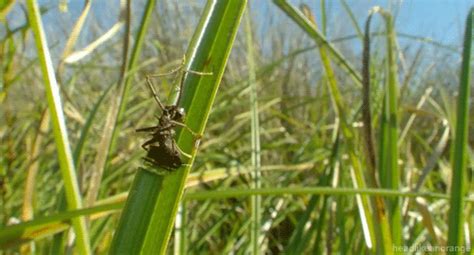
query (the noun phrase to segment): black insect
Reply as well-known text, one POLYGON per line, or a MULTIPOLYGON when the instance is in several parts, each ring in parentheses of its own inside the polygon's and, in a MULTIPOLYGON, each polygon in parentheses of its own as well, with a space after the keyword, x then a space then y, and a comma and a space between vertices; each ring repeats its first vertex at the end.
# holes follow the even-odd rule
POLYGON ((183 155, 189 158, 192 156, 180 150, 175 140, 175 127, 180 126, 188 130, 198 140, 200 136, 191 130, 188 126, 183 123, 185 116, 185 112, 184 108, 178 106, 181 98, 184 79, 187 73, 191 73, 203 75, 207 75, 207 73, 203 73, 192 71, 181 71, 180 88, 178 95, 177 103, 174 105, 163 105, 160 100, 154 88, 151 78, 153 76, 163 76, 171 74, 180 70, 180 67, 168 73, 156 75, 148 75, 146 78, 146 82, 162 112, 161 116, 157 118, 159 123, 155 126, 137 129, 136 132, 148 132, 152 137, 141 146, 148 152, 144 158, 145 161, 155 167, 159 167, 169 171, 177 170, 183 163, 181 157, 183 155))

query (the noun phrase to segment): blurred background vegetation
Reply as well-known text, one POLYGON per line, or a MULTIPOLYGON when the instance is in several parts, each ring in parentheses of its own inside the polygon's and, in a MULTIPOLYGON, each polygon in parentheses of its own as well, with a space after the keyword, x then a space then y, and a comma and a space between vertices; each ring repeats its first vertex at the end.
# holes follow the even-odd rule
MULTIPOLYGON (((250 1, 243 18, 193 166, 187 182, 186 194, 179 211, 179 228, 186 230, 181 236, 173 235, 170 245, 176 253, 201 254, 246 254, 252 250, 252 238, 256 239, 260 250, 267 254, 344 253, 352 254, 373 253, 375 248, 364 234, 365 217, 375 218, 375 209, 362 216, 363 206, 352 189, 337 195, 322 195, 315 191, 295 190, 303 187, 364 188, 355 185, 357 177, 369 179, 362 129, 362 85, 329 53, 335 77, 328 77, 317 42, 298 26, 281 5, 266 1, 250 1), (257 237, 252 235, 252 200, 237 191, 255 188, 274 194, 261 196, 257 237), (237 192, 220 199, 205 199, 211 190, 215 195, 232 188, 237 192), (331 85, 334 80, 343 104, 340 109, 331 85), (289 195, 277 188, 293 188, 298 195, 289 195), (363 176, 355 176, 354 167, 362 170, 363 176), (350 155, 360 159, 356 167, 350 155), (347 123, 348 137, 341 123, 347 123)), ((180 64, 202 13, 205 1, 156 1, 137 67, 130 71, 131 83, 123 114, 112 129, 109 122, 117 95, 115 88, 120 80, 126 22, 121 4, 102 1, 92 2, 79 33, 74 35, 80 16, 88 6, 82 1, 40 1, 40 10, 60 92, 80 190, 86 207, 106 205, 94 212, 78 213, 92 216, 88 225, 92 249, 98 254, 107 253, 120 216, 118 209, 123 202, 145 153, 140 146, 147 138, 135 132, 138 127, 154 126, 159 110, 145 86, 145 75, 166 72, 180 64), (100 154, 110 146, 105 139, 115 127, 117 132, 108 155, 100 154), (92 183, 98 183, 97 198, 86 199, 92 183), (102 176, 93 175, 99 169, 104 172, 102 176)), ((22 1, 7 1, 0 4, 0 228, 29 220, 38 226, 43 216, 53 216, 52 221, 18 239, 1 242, 4 249, 0 254, 33 253, 41 254, 72 253, 74 239, 67 220, 73 216, 55 217, 65 211, 64 181, 59 168, 57 149, 51 127, 40 64, 26 7, 22 1)), ((397 22, 406 1, 382 1, 385 9, 393 15, 396 34, 395 56, 398 64, 397 81, 398 151, 399 191, 446 194, 450 192, 455 124, 465 13, 461 14, 457 31, 449 31, 449 40, 428 38, 427 31, 405 31, 406 21, 397 22)), ((370 1, 321 1, 306 5, 294 0, 289 3, 309 19, 313 16, 321 33, 361 77, 364 25, 368 12, 375 4, 370 1)), ((400 202, 402 243, 408 247, 447 245, 449 200, 442 197, 409 198, 402 195, 400 202)), ((376 150, 381 151, 384 96, 389 75, 384 20, 376 15, 372 22, 370 107, 376 150)), ((136 40, 136 32, 146 9, 145 1, 132 1, 130 20, 132 45, 136 40)), ((471 198, 465 205, 465 245, 472 245, 474 229, 471 198)), ((173 90, 172 76, 154 80, 163 102, 173 90)), ((472 135, 469 142, 466 190, 472 192, 472 135)), ((443 24, 455 22, 446 18, 443 24)))

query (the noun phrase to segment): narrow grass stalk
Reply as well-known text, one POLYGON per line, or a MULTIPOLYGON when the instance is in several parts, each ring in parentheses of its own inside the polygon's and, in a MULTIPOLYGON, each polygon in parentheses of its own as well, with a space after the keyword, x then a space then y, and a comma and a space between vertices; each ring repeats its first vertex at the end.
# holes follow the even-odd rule
MULTIPOLYGON (((107 166, 107 160, 110 154, 114 151, 115 143, 119 130, 119 124, 125 111, 131 82, 139 60, 148 27, 151 19, 151 15, 156 6, 156 0, 148 0, 138 29, 136 40, 131 53, 130 59, 128 62, 128 44, 125 48, 123 56, 123 62, 121 73, 121 82, 119 82, 120 89, 116 94, 118 99, 113 101, 113 111, 105 126, 105 128, 111 128, 110 138, 104 138, 101 143, 104 150, 99 151, 100 158, 98 158, 98 161, 102 167, 101 167, 96 170, 103 172, 107 166)), ((125 17, 128 23, 127 27, 129 27, 131 21, 129 13, 125 17)), ((96 194, 90 194, 90 201, 94 201, 96 194)), ((130 32, 128 31, 125 36, 124 40, 129 40, 130 32)), ((101 179, 101 176, 95 181, 100 183, 101 179)))
POLYGON ((328 27, 327 20, 327 15, 326 4, 326 0, 320 0, 321 16, 321 24, 323 35, 327 36, 327 25, 328 27))
POLYGON ((77 41, 82 30, 91 7, 91 0, 86 0, 83 9, 74 26, 72 29, 68 39, 66 42, 58 67, 58 78, 60 83, 62 83, 60 77, 60 76, 63 72, 63 71, 65 64, 64 60, 66 59, 68 55, 72 52, 77 41))
MULTIPOLYGON (((28 161, 32 162, 27 171, 27 175, 24 192, 22 208, 22 221, 28 221, 34 218, 34 210, 33 206, 35 190, 36 179, 39 168, 39 162, 38 158, 40 154, 41 150, 42 141, 45 135, 48 131, 50 122, 49 113, 46 108, 42 113, 39 125, 38 124, 37 132, 33 140, 28 152, 28 161)), ((21 252, 25 254, 30 253, 34 248, 34 242, 33 244, 21 246, 21 252)))
MULTIPOLYGON (((0 249, 15 247, 20 244, 32 241, 37 241, 49 237, 54 234, 68 229, 71 225, 66 223, 72 218, 82 216, 89 216, 91 220, 102 218, 116 212, 124 206, 124 202, 120 199, 119 201, 105 201, 100 205, 89 208, 71 211, 61 212, 54 215, 43 217, 39 217, 34 220, 6 227, 0 230, 0 249)), ((267 188, 254 190, 242 189, 230 189, 215 191, 200 191, 191 193, 187 193, 184 197, 184 202, 188 200, 199 200, 218 199, 241 198, 250 196, 257 194, 264 196, 280 196, 291 195, 302 196, 313 195, 336 196, 346 197, 361 194, 374 196, 397 197, 436 199, 449 200, 450 196, 446 194, 427 192, 406 192, 383 189, 358 189, 341 187, 337 188, 331 187, 316 187, 312 188, 304 187, 290 187, 288 188, 267 188)), ((463 199, 472 205, 474 201, 473 197, 467 197, 463 199)))
MULTIPOLYGON (((196 153, 196 148, 193 136, 187 132, 179 132, 176 138, 178 146, 185 152, 193 156, 180 168, 167 175, 159 175, 147 170, 139 170, 136 176, 111 247, 111 254, 121 253, 126 254, 164 254, 167 248, 177 209, 184 190, 185 182, 196 153), (130 233, 134 233, 131 237, 130 233)), ((187 117, 185 123, 189 128, 199 134, 203 133, 215 96, 227 62, 246 2, 238 0, 223 1, 209 0, 204 9, 202 16, 187 53, 188 61, 185 65, 185 69, 203 72, 212 72, 214 75, 186 75, 183 86, 181 105, 187 112, 187 117)))
MULTIPOLYGON (((390 137, 389 142, 390 163, 391 183, 391 188, 397 191, 400 187, 400 173, 398 165, 398 160, 399 156, 398 149, 398 103, 397 105, 398 97, 398 91, 396 49, 396 40, 393 19, 391 15, 387 13, 386 16, 386 25, 388 37, 387 40, 388 71, 388 97, 390 122, 389 123, 389 133, 390 137)), ((391 215, 392 237, 394 244, 401 246, 403 243, 402 236, 401 203, 400 198, 393 198, 390 210, 391 215)))
MULTIPOLYGON (((449 214, 448 246, 452 247, 456 247, 460 249, 463 244, 463 230, 464 216, 463 212, 464 208, 465 178, 467 167, 468 130, 469 116, 470 90, 470 79, 471 69, 470 62, 472 54, 473 29, 474 17, 474 6, 470 11, 466 21, 461 71, 460 76, 460 83, 458 96, 456 130, 454 144, 454 151, 452 161, 452 172, 450 208, 449 214)), ((460 250, 455 251, 451 250, 448 254, 461 254, 460 250)))
MULTIPOLYGON (((186 183, 186 187, 196 186, 200 184, 218 180, 221 180, 232 177, 245 174, 250 174, 254 169, 250 166, 247 167, 243 166, 237 166, 239 167, 219 168, 201 173, 191 173, 188 177, 186 183)), ((309 170, 314 168, 315 165, 312 161, 307 163, 296 164, 290 165, 267 165, 261 166, 260 171, 279 171, 277 170, 286 171, 304 171, 309 170)))
MULTIPOLYGON (((143 45, 145 41, 146 34, 151 20, 152 14, 156 4, 156 0, 148 0, 146 4, 143 16, 140 23, 136 38, 136 41, 132 50, 129 63, 127 72, 125 76, 125 83, 122 89, 119 106, 119 111, 117 114, 117 122, 120 122, 123 116, 126 109, 126 104, 128 97, 131 83, 133 79, 132 73, 134 72, 137 67, 140 56, 142 52, 143 45)), ((118 130, 117 127, 114 130, 111 147, 109 150, 113 150, 118 130)))
MULTIPOLYGON (((93 181, 96 183, 93 191, 89 193, 89 200, 91 204, 96 198, 98 190, 102 177, 102 173, 107 167, 107 161, 110 155, 114 150, 117 137, 120 129, 119 124, 125 111, 131 82, 140 56, 148 27, 151 19, 151 15, 155 7, 156 0, 148 0, 137 33, 137 38, 132 50, 130 58, 128 58, 131 20, 130 7, 128 7, 124 18, 127 20, 126 32, 124 36, 124 43, 123 60, 118 88, 115 92, 115 97, 112 102, 109 114, 105 124, 105 134, 100 143, 100 149, 96 158, 96 165, 100 166, 96 168, 96 172, 100 172, 93 181)), ((132 4, 129 0, 127 4, 128 5, 132 4)))
POLYGON ((369 179, 371 182, 370 184, 373 188, 378 186, 376 174, 376 162, 375 147, 373 139, 372 119, 370 97, 371 93, 370 58, 370 24, 372 17, 373 13, 371 11, 366 21, 364 39, 364 43, 362 65, 363 88, 362 97, 362 117, 363 125, 362 129, 364 146, 364 150, 366 157, 366 164, 368 169, 369 179))
MULTIPOLYGON (((370 70, 370 23, 374 12, 371 11, 366 21, 365 30, 362 66, 363 87, 362 110, 362 119, 364 124, 363 128, 364 148, 366 156, 366 164, 368 171, 368 178, 371 188, 378 188, 379 184, 377 180, 376 169, 377 168, 375 151, 373 137, 372 122, 370 102, 371 79, 370 70)), ((378 247, 382 250, 384 254, 389 254, 393 252, 392 234, 387 215, 385 202, 380 196, 376 196, 372 199, 376 215, 378 235, 378 247)))
POLYGON ((108 87, 97 100, 92 107, 89 113, 85 123, 82 128, 79 139, 76 146, 74 150, 73 156, 76 168, 78 168, 81 161, 82 156, 86 142, 90 136, 93 125, 97 119, 96 119, 99 108, 103 105, 104 101, 108 94, 113 88, 115 84, 108 85, 108 87))
MULTIPOLYGON (((61 102, 58 85, 54 74, 54 70, 45 35, 42 24, 39 8, 35 0, 28 0, 27 5, 29 18, 34 35, 38 55, 40 62, 43 75, 47 98, 57 150, 60 168, 63 178, 69 209, 80 209, 82 206, 82 201, 78 184, 72 155, 69 143, 64 115, 61 102)), ((91 254, 88 231, 86 227, 84 216, 72 219, 73 225, 76 235, 76 244, 81 254, 91 254)))
MULTIPOLYGON (((257 88, 255 60, 253 49, 254 49, 253 33, 251 23, 250 9, 248 7, 245 17, 245 25, 247 48, 247 58, 249 79, 248 79, 250 90, 251 124, 251 144, 252 152, 251 159, 253 170, 252 175, 252 188, 257 189, 261 187, 261 172, 260 168, 261 164, 260 151, 260 138, 257 93, 257 88)), ((251 197, 251 242, 252 254, 261 254, 262 252, 261 248, 263 237, 261 231, 261 221, 260 217, 261 213, 261 197, 258 195, 251 197)))
POLYGON ((84 48, 80 50, 73 52, 69 54, 63 59, 65 63, 71 64, 75 62, 77 62, 83 59, 94 52, 97 48, 114 37, 114 35, 118 33, 122 27, 123 25, 123 21, 119 21, 113 25, 109 30, 94 41, 84 48))
POLYGON ((86 195, 85 202, 87 206, 92 206, 97 197, 102 179, 103 173, 107 165, 107 158, 110 151, 110 144, 112 143, 113 133, 115 129, 119 102, 122 100, 119 89, 124 87, 126 76, 128 69, 128 57, 130 40, 131 20, 131 0, 127 0, 126 2, 122 2, 121 11, 123 18, 126 22, 122 47, 122 61, 117 89, 109 108, 104 126, 103 135, 98 145, 98 151, 97 153, 89 182, 89 186, 86 195))
MULTIPOLYGON (((324 227, 325 213, 328 197, 321 197, 320 195, 316 195, 311 197, 311 198, 307 204, 305 212, 299 218, 298 223, 292 233, 287 246, 285 248, 285 254, 299 254, 303 253, 313 239, 314 234, 316 234, 316 240, 313 245, 313 251, 318 252, 320 251, 320 243, 317 241, 321 239, 320 234, 324 227), (319 204, 320 199, 323 200, 318 219, 311 220, 311 217, 319 204), (308 223, 311 223, 314 227, 307 229, 308 223)), ((335 165, 339 155, 340 147, 340 143, 339 126, 337 126, 334 131, 333 146, 332 144, 331 154, 329 157, 329 162, 325 170, 325 174, 319 180, 317 186, 328 186, 331 178, 333 178, 335 170, 335 165)))
POLYGON ((310 20, 303 15, 298 9, 289 4, 286 0, 273 0, 274 4, 276 5, 283 11, 297 24, 322 48, 326 49, 328 53, 334 60, 334 62, 350 75, 351 78, 355 81, 357 85, 362 86, 362 80, 359 74, 347 60, 325 37, 310 20))
MULTIPOLYGON (((385 168, 384 172, 388 174, 384 175, 387 179, 387 181, 381 181, 387 183, 391 189, 398 190, 400 185, 400 175, 398 165, 398 108, 397 102, 398 102, 397 60, 396 55, 396 36, 393 21, 391 14, 381 9, 378 9, 385 21, 387 36, 386 40, 387 60, 387 67, 388 77, 386 86, 385 103, 386 117, 388 121, 386 129, 387 140, 383 142, 385 146, 381 149, 385 149, 386 161, 381 162, 381 167, 385 168)), ((402 234, 401 203, 400 199, 394 198, 390 200, 389 208, 392 230, 392 237, 394 245, 401 246, 403 242, 402 239, 402 234)))
POLYGON ((7 2, 3 1, 2 0, 2 5, 0 7, 0 22, 3 22, 6 18, 7 15, 12 9, 15 4, 16 1, 14 0, 12 0, 7 2))
MULTIPOLYGON (((413 124, 416 117, 416 113, 412 113, 409 118, 404 127, 399 137, 398 141, 398 145, 400 148, 400 146, 407 135, 413 124)), ((418 110, 421 109, 427 100, 431 95, 431 94, 433 91, 433 87, 429 86, 431 87, 428 87, 416 106, 417 111, 418 110)))
MULTIPOLYGON (((351 170, 351 175, 355 188, 365 188, 366 186, 363 173, 361 167, 360 162, 356 154, 356 144, 354 131, 352 130, 351 126, 348 122, 347 113, 347 109, 340 93, 334 71, 331 65, 331 59, 328 53, 328 47, 320 47, 319 51, 321 59, 328 81, 328 86, 334 107, 340 121, 341 132, 348 145, 348 150, 350 161, 352 165, 351 170)), ((374 249, 376 242, 376 236, 375 236, 373 220, 369 215, 371 215, 371 211, 368 196, 358 196, 357 201, 365 240, 368 248, 370 249, 374 249)), ((308 18, 308 22, 312 23, 312 28, 317 29, 317 25, 315 19, 308 18)))
MULTIPOLYGON (((337 187, 340 177, 340 166, 336 164, 338 159, 340 155, 340 137, 339 126, 337 126, 334 131, 334 141, 332 150, 328 165, 326 174, 321 181, 321 185, 317 186, 328 186, 332 180, 332 187, 337 187)), ((323 233, 325 218, 328 202, 331 203, 332 199, 333 198, 326 196, 323 197, 323 203, 321 209, 320 217, 312 223, 316 224, 317 228, 314 228, 316 232, 316 237, 313 246, 313 251, 319 251, 319 247, 323 238, 323 233)), ((342 207, 341 203, 336 205, 339 207, 342 207)))
POLYGON ((25 185, 25 190, 23 199, 22 214, 22 220, 27 221, 33 219, 34 214, 33 203, 34 199, 33 196, 35 192, 35 186, 37 175, 39 168, 39 162, 38 158, 41 152, 41 146, 44 135, 48 132, 50 121, 49 113, 46 109, 42 114, 35 138, 32 143, 28 154, 29 156, 28 161, 33 162, 28 168, 27 173, 27 177, 25 185))
MULTIPOLYGON (((422 197, 428 199, 438 199, 449 200, 450 196, 446 194, 429 192, 411 192, 399 191, 388 189, 363 188, 331 187, 288 187, 284 188, 263 188, 255 190, 243 189, 228 189, 216 191, 199 191, 186 194, 184 199, 189 200, 223 199, 232 198, 238 198, 250 196, 257 194, 264 196, 293 195, 307 195, 316 194, 323 195, 346 196, 368 195, 372 196, 395 197, 407 197, 411 198, 422 197)), ((464 200, 471 203, 474 203, 474 198, 470 197, 464 197, 464 200)))
POLYGON ((186 205, 186 201, 181 201, 178 210, 175 223, 174 245, 174 254, 186 254, 187 252, 187 245, 186 247, 187 241, 187 228, 186 205))
POLYGON ((24 243, 31 242, 32 240, 37 241, 50 237, 55 234, 68 230, 71 226, 70 221, 77 217, 87 216, 91 219, 95 219, 109 215, 116 212, 123 207, 124 203, 123 201, 119 201, 88 208, 68 211, 61 212, 54 215, 42 217, 38 217, 33 220, 14 225, 9 226, 0 230, 0 249, 11 248, 24 243))

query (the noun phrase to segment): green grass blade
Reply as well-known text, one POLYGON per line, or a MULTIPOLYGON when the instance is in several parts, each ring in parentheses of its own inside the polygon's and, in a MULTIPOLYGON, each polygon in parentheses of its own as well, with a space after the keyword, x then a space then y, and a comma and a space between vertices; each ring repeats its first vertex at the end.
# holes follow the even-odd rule
MULTIPOLYGON (((73 161, 73 159, 69 143, 63 110, 59 92, 59 88, 55 78, 54 70, 45 35, 38 6, 36 1, 30 0, 27 4, 29 18, 34 35, 35 41, 43 75, 48 104, 51 115, 52 126, 54 133, 61 172, 63 177, 68 205, 69 209, 80 209, 82 206, 82 201, 73 161)), ((84 217, 81 217, 72 219, 77 241, 77 246, 81 254, 91 254, 88 231, 87 230, 84 217)))
MULTIPOLYGON (((119 253, 130 254, 161 254, 165 253, 180 199, 183 193, 186 179, 196 152, 192 135, 187 132, 180 132, 177 137, 178 146, 185 152, 193 154, 193 158, 183 167, 168 175, 161 176, 145 170, 139 170, 132 186, 130 195, 122 215, 121 220, 113 241, 110 253, 115 254, 119 253), (134 233, 131 237, 130 233, 134 233)), ((199 134, 203 133, 210 111, 215 96, 227 62, 246 2, 238 0, 226 1, 214 1, 210 0, 207 4, 199 24, 186 55, 189 61, 184 68, 191 70, 214 73, 210 76, 186 75, 183 87, 184 88, 181 105, 187 111, 186 125, 199 134)))
POLYGON ((73 155, 74 157, 75 167, 77 168, 79 165, 80 160, 82 155, 85 144, 88 139, 93 123, 96 121, 96 116, 100 107, 103 104, 104 100, 113 87, 113 85, 109 85, 109 86, 102 94, 97 100, 93 106, 81 131, 80 137, 78 141, 73 155))
POLYGON ((320 5, 321 11, 320 16, 321 14, 321 23, 322 31, 324 35, 327 35, 327 28, 328 24, 327 19, 327 15, 326 0, 320 0, 320 5))
MULTIPOLYGON (((309 195, 313 194, 339 196, 352 196, 361 195, 380 196, 392 198, 393 197, 407 197, 411 198, 422 197, 428 199, 438 199, 449 200, 451 196, 442 193, 426 192, 396 191, 397 190, 374 188, 359 188, 337 187, 306 187, 294 186, 296 187, 274 188, 248 189, 231 188, 215 191, 199 191, 186 194, 184 199, 189 200, 223 199, 230 198, 236 198, 245 197, 257 194, 264 196, 291 195, 309 195)), ((474 203, 474 198, 470 197, 463 197, 466 202, 474 203)))
MULTIPOLYGON (((398 167, 398 110, 397 106, 398 96, 398 91, 396 49, 396 38, 391 14, 378 7, 374 7, 371 11, 367 20, 366 25, 364 51, 364 67, 363 71, 364 85, 364 105, 363 109, 364 129, 364 133, 367 162, 372 187, 377 187, 378 183, 376 175, 376 158, 371 127, 372 123, 370 112, 370 38, 370 23, 372 15, 377 12, 381 14, 385 21, 387 33, 386 41, 387 59, 387 84, 385 88, 385 104, 383 107, 384 111, 382 117, 382 128, 381 132, 382 139, 379 153, 380 177, 386 179, 380 179, 381 186, 398 190, 400 177, 398 167)), ((383 248, 385 253, 391 252, 394 244, 398 246, 402 246, 402 227, 400 203, 400 199, 395 198, 390 200, 389 207, 391 223, 391 229, 388 224, 381 224, 381 232, 383 240, 383 248)), ((378 211, 380 220, 385 218, 385 209, 382 208, 378 211)), ((376 207, 383 206, 384 202, 376 197, 376 207)))
MULTIPOLYGON (((350 161, 352 165, 351 170, 351 175, 355 188, 366 188, 365 180, 360 162, 356 154, 357 150, 354 131, 351 126, 347 117, 348 110, 338 87, 336 76, 331 64, 331 57, 335 56, 330 54, 328 49, 331 47, 320 47, 319 50, 322 64, 328 80, 328 87, 335 110, 340 120, 341 133, 347 144, 348 148, 350 161)), ((373 221, 371 216, 371 210, 368 196, 360 196, 357 200, 359 210, 359 214, 364 231, 363 231, 366 244, 369 249, 373 249, 376 243, 376 239, 373 221)), ((315 19, 309 16, 308 19, 314 29, 317 29, 317 25, 315 19)))
MULTIPOLYGON (((390 173, 390 188, 398 191, 400 184, 400 175, 398 165, 398 113, 398 92, 397 69, 396 46, 396 38, 392 16, 387 12, 381 12, 386 22, 387 38, 386 42, 387 58, 388 82, 386 90, 388 101, 387 99, 388 107, 387 105, 389 123, 388 130, 388 142, 387 146, 389 158, 386 163, 390 173)), ((401 204, 400 199, 395 198, 391 200, 390 207, 390 212, 392 231, 392 238, 394 245, 402 246, 402 233, 401 204)))
MULTIPOLYGON (((123 87, 119 105, 119 111, 117 117, 117 122, 120 122, 123 116, 126 109, 126 104, 133 76, 131 74, 137 67, 139 58, 142 51, 143 45, 145 41, 146 33, 148 29, 152 14, 156 4, 156 0, 148 0, 145 9, 138 31, 136 40, 130 57, 130 61, 128 65, 128 72, 125 78, 125 83, 123 87)), ((111 149, 108 150, 113 150, 114 144, 116 140, 118 129, 115 127, 112 139, 111 149)))
POLYGON ((328 54, 332 57, 337 65, 338 65, 349 74, 351 78, 355 81, 357 85, 361 86, 362 79, 358 73, 355 69, 343 56, 325 37, 310 20, 303 15, 299 10, 292 6, 285 0, 273 0, 274 3, 292 19, 296 23, 321 47, 327 50, 328 54))
POLYGON ((389 124, 388 115, 386 110, 387 106, 386 99, 386 95, 383 95, 383 102, 380 117, 380 129, 378 137, 379 137, 378 150, 378 162, 380 162, 378 169, 380 184, 382 188, 387 188, 390 186, 389 179, 389 173, 386 167, 387 166, 381 162, 387 162, 388 154, 387 143, 388 145, 388 130, 389 124))
MULTIPOLYGON (((468 125, 469 121, 470 83, 471 66, 470 65, 473 36, 474 8, 471 8, 466 21, 466 27, 464 39, 463 54, 460 78, 460 84, 458 97, 457 116, 453 158, 452 157, 453 174, 452 172, 451 193, 449 217, 448 246, 455 247, 460 247, 463 243, 463 228, 464 216, 463 211, 464 207, 465 179, 467 168, 468 125)), ((449 251, 449 254, 459 254, 462 252, 458 251, 449 251)))
MULTIPOLYGON (((310 241, 314 239, 314 234, 316 234, 316 240, 319 238, 324 227, 325 212, 327 208, 327 201, 330 197, 312 196, 308 203, 307 203, 305 212, 300 216, 297 224, 289 240, 288 244, 285 248, 285 253, 288 254, 294 253, 295 254, 300 254, 310 245, 310 241), (320 210, 321 211, 318 219, 311 219, 311 216, 318 207, 320 199, 322 199, 323 203, 320 210), (305 226, 309 223, 318 227, 313 227, 308 230, 305 226)), ((329 163, 326 167, 324 174, 319 180, 317 186, 329 186, 335 171, 335 165, 340 153, 340 142, 339 127, 335 127, 334 134, 333 143, 330 156, 329 157, 329 163)), ((313 246, 313 251, 318 251, 321 244, 316 241, 313 246)))
POLYGON ((121 119, 124 114, 130 86, 133 75, 137 66, 138 60, 140 56, 146 33, 156 1, 150 0, 146 3, 144 14, 141 20, 137 35, 137 38, 131 53, 130 60, 128 60, 128 52, 130 41, 129 39, 131 22, 130 9, 131 2, 127 1, 126 9, 122 11, 126 20, 125 35, 123 43, 123 56, 120 77, 117 90, 115 92, 115 97, 112 102, 105 123, 104 133, 99 144, 99 151, 96 157, 95 168, 90 183, 86 201, 88 205, 92 205, 96 199, 102 179, 103 173, 107 167, 107 161, 115 146, 115 142, 118 135, 119 125, 121 119))
POLYGON ((113 202, 83 209, 73 210, 62 212, 49 216, 43 217, 39 217, 33 220, 6 227, 0 230, 0 247, 1 249, 14 247, 20 244, 33 241, 32 240, 37 241, 51 236, 66 230, 70 228, 70 220, 76 217, 85 216, 90 216, 96 214, 106 215, 115 212, 123 207, 124 201, 120 201, 118 202, 113 202))
MULTIPOLYGON (((245 17, 245 25, 247 48, 247 61, 249 68, 248 72, 249 76, 251 123, 251 143, 252 153, 251 158, 252 166, 254 169, 252 173, 252 188, 257 189, 261 187, 261 176, 260 137, 257 92, 256 67, 254 53, 254 41, 252 35, 253 33, 251 23, 250 9, 248 7, 245 17)), ((251 242, 252 254, 262 254, 261 243, 263 237, 261 233, 261 197, 257 195, 251 198, 251 242)))
POLYGON ((5 20, 7 15, 12 9, 15 4, 16 1, 15 0, 11 0, 9 1, 2 1, 0 4, 0 22, 3 22, 5 20))
POLYGON ((373 138, 371 107, 370 97, 371 93, 371 86, 370 65, 371 61, 370 58, 371 54, 370 49, 370 24, 372 17, 372 13, 370 13, 366 21, 364 39, 364 43, 362 63, 362 75, 363 79, 362 100, 362 120, 364 124, 362 128, 363 140, 363 144, 368 172, 368 178, 372 187, 376 187, 378 186, 376 174, 376 159, 375 148, 373 138))
POLYGON ((186 254, 187 250, 187 242, 188 238, 187 233, 188 235, 187 217, 186 204, 184 200, 180 202, 178 210, 175 223, 174 244, 174 254, 186 254))

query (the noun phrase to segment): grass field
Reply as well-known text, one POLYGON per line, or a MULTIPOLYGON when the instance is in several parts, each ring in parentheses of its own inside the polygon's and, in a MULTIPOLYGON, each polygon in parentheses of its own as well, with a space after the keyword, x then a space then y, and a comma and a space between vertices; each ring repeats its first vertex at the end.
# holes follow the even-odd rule
POLYGON ((342 28, 334 24, 327 0, 319 0, 316 8, 283 0, 267 1, 264 8, 253 1, 240 0, 176 1, 122 1, 113 6, 89 1, 80 4, 63 0, 38 4, 36 0, 0 1, 0 254, 454 254, 473 253, 474 229, 473 204, 474 200, 472 116, 470 112, 474 7, 463 18, 464 39, 453 46, 415 34, 405 34, 396 26, 397 8, 371 7, 363 18, 357 17, 352 5, 344 0, 338 0, 344 11, 342 28), (155 88, 159 101, 166 106, 175 105, 186 112, 185 118, 158 122, 163 113, 147 86, 147 76, 155 88), (161 131, 135 132, 140 128, 158 126, 161 131), (157 139, 150 145, 140 146, 152 137, 157 139))

